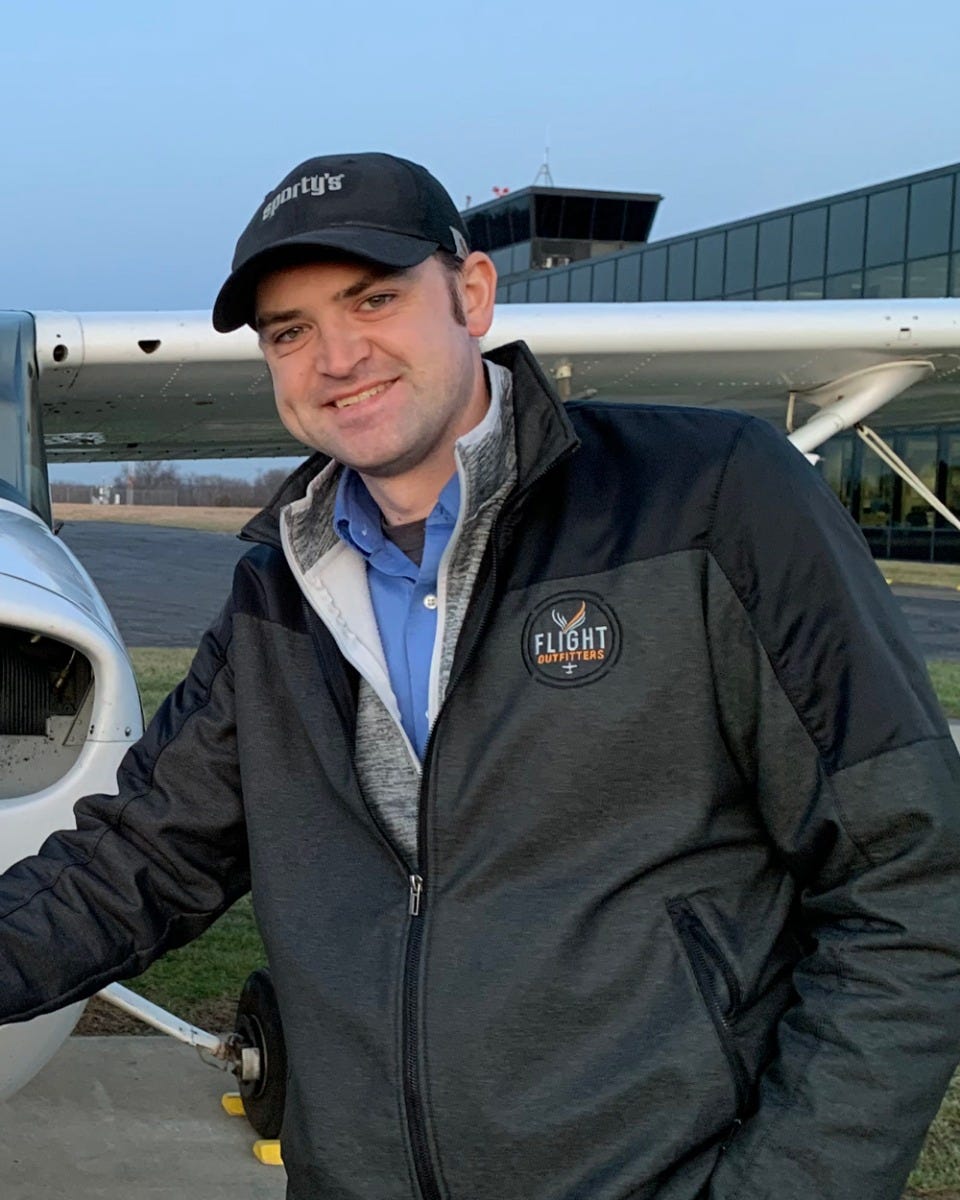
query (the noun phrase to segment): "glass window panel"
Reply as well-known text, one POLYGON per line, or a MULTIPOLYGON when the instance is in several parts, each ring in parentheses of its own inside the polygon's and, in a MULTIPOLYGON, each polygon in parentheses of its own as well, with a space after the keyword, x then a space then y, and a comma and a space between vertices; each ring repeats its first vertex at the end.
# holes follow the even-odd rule
POLYGON ((587 302, 591 299, 592 267, 588 265, 575 268, 570 273, 570 300, 577 302, 587 302))
POLYGON ((787 286, 784 284, 756 290, 756 299, 761 300, 786 300, 788 297, 787 286))
POLYGON ((865 527, 886 526, 891 523, 895 476, 892 470, 873 453, 867 451, 862 457, 859 492, 859 524, 865 527))
POLYGON ((783 217, 760 223, 758 239, 757 288, 765 288, 775 284, 785 283, 787 277, 790 237, 790 217, 783 217))
POLYGON ((564 197, 560 237, 577 240, 589 240, 591 232, 593 209, 593 197, 582 197, 568 196, 564 197))
POLYGON ((824 297, 824 284, 821 278, 811 280, 797 281, 790 285, 789 298, 793 300, 818 300, 824 297))
POLYGON ((729 300, 750 300, 754 299, 754 292, 751 288, 750 290, 734 293, 730 293, 725 296, 724 299, 729 300))
POLYGON ((949 295, 953 296, 960 296, 960 254, 955 254, 952 258, 951 278, 949 295))
POLYGON ((908 263, 906 277, 906 295, 912 297, 942 297, 947 295, 948 257, 945 255, 908 263))
POLYGON ((953 176, 944 176, 912 185, 910 199, 907 254, 910 259, 943 254, 949 249, 953 185, 953 176))
POLYGON ((723 287, 724 233, 719 233, 698 239, 696 249, 695 296, 698 299, 720 297, 723 287))
POLYGON ((850 435, 833 437, 816 451, 821 455, 820 469, 824 479, 848 510, 851 506, 853 494, 854 443, 850 435))
POLYGON ((947 443, 946 483, 944 499, 947 506, 954 512, 960 512, 960 435, 955 433, 944 439, 947 443))
POLYGON ((907 188, 899 188, 873 194, 868 199, 866 262, 867 267, 898 261, 904 257, 907 202, 907 188))
POLYGON ((465 223, 471 248, 481 250, 488 251, 490 247, 490 238, 488 222, 486 213, 478 213, 465 218, 465 223))
POLYGON ((625 223, 626 207, 626 201, 607 198, 598 198, 595 202, 593 224, 593 236, 594 240, 619 242, 623 237, 623 231, 625 223))
POLYGON ((831 205, 829 215, 829 236, 827 256, 827 273, 831 275, 861 269, 863 262, 866 214, 866 197, 862 197, 831 205))
POLYGON ((666 269, 667 253, 665 247, 654 250, 648 250, 643 257, 643 266, 641 284, 641 299, 645 301, 661 301, 665 299, 666 293, 666 269))
POLYGON ((807 278, 823 274, 825 260, 827 211, 825 207, 795 213, 793 217, 790 272, 791 277, 807 278))
POLYGON ((616 267, 616 260, 612 259, 603 262, 595 263, 593 270, 593 286, 591 299, 598 302, 614 301, 614 283, 616 267))
POLYGON ((509 213, 512 241, 517 242, 530 241, 532 234, 529 197, 513 202, 509 207, 509 213))
POLYGON ((625 220, 622 240, 628 242, 642 242, 647 240, 655 209, 655 205, 648 201, 626 201, 625 206, 625 220))
POLYGON ((490 243, 492 248, 509 247, 512 240, 512 236, 510 224, 509 211, 503 207, 497 207, 488 211, 487 215, 490 233, 490 243))
POLYGON ((507 299, 508 289, 507 285, 499 285, 496 290, 496 303, 506 303, 507 299))
POLYGON ((541 303, 547 301, 547 292, 548 276, 541 274, 531 278, 528 282, 528 296, 527 298, 529 303, 541 303))
POLYGON ((693 296, 694 241, 692 239, 674 244, 669 247, 667 288, 667 299, 673 301, 691 300, 693 296))
POLYGON ((901 297, 905 294, 903 281, 904 269, 902 262, 888 266, 870 269, 865 272, 864 279, 864 299, 901 297))
POLYGON ((569 270, 556 270, 551 272, 548 278, 548 302, 564 302, 568 301, 569 279, 569 270))
POLYGON ((615 297, 617 301, 637 301, 640 297, 640 284, 641 254, 632 254, 619 257, 617 261, 616 290, 615 297))
POLYGON ((757 225, 748 225, 729 230, 727 236, 724 291, 728 293, 740 293, 748 290, 753 292, 756 261, 757 225))
POLYGON ((860 270, 828 278, 825 287, 825 297, 829 299, 838 299, 861 298, 863 294, 863 274, 860 270))
POLYGON ((542 238, 555 239, 560 237, 562 206, 562 201, 559 196, 551 195, 536 195, 534 200, 535 208, 535 236, 542 238))
POLYGON ((954 176, 954 198, 952 243, 954 249, 960 249, 960 176, 954 176))
MULTIPOLYGON (((935 492, 938 459, 936 434, 932 432, 925 434, 910 434, 899 439, 897 451, 913 471, 928 488, 935 492)), ((899 519, 899 523, 912 528, 933 528, 934 509, 909 485, 903 482, 899 519)))
POLYGON ((509 303, 525 303, 527 300, 527 281, 522 281, 509 285, 508 300, 509 303))

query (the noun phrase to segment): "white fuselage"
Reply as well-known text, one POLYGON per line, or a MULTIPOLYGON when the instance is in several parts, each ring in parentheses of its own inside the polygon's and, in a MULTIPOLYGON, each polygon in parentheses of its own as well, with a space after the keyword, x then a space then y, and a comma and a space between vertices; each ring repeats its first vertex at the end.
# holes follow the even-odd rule
MULTIPOLYGON (((47 836, 58 829, 74 827, 73 804, 86 794, 117 791, 116 770, 123 753, 142 731, 141 708, 134 675, 115 624, 92 581, 71 552, 38 517, 19 505, 0 499, 0 630, 18 630, 67 646, 88 660, 93 683, 75 714, 48 717, 44 736, 0 731, 0 870, 36 851, 47 836)), ((83 1006, 74 1005, 23 1024, 0 1027, 0 1100, 12 1094, 38 1071, 70 1032, 83 1006)))

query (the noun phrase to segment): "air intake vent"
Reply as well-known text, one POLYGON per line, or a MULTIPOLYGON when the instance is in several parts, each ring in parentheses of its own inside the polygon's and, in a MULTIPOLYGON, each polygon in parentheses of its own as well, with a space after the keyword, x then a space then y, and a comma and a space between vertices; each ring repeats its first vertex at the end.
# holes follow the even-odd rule
POLYGON ((18 654, 8 645, 0 649, 0 735, 42 736, 46 735, 46 720, 50 710, 50 673, 42 662, 31 661, 18 654))

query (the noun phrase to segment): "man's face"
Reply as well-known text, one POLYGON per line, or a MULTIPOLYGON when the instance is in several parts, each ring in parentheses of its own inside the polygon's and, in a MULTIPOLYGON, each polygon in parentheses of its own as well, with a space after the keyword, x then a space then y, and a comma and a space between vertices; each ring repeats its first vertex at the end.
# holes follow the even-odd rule
POLYGON ((369 476, 393 478, 450 456, 454 441, 482 418, 485 401, 478 407, 478 381, 482 393, 482 369, 475 339, 485 333, 491 318, 495 272, 485 255, 470 255, 458 284, 464 299, 466 325, 454 318, 448 269, 434 256, 414 268, 394 274, 357 262, 316 262, 280 269, 266 276, 258 286, 256 307, 261 346, 271 373, 280 419, 294 437, 369 476))

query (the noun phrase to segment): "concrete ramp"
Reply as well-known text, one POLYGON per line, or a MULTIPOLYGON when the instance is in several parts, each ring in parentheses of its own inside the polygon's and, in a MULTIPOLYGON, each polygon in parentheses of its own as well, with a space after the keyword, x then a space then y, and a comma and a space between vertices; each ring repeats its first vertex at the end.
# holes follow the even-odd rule
POLYGON ((287 1180, 283 1168, 258 1164, 251 1149, 257 1135, 243 1118, 229 1118, 219 1103, 222 1092, 232 1090, 233 1077, 203 1064, 194 1050, 163 1037, 72 1037, 29 1086, 0 1108, 0 1197, 9 1200, 283 1200, 287 1180))

